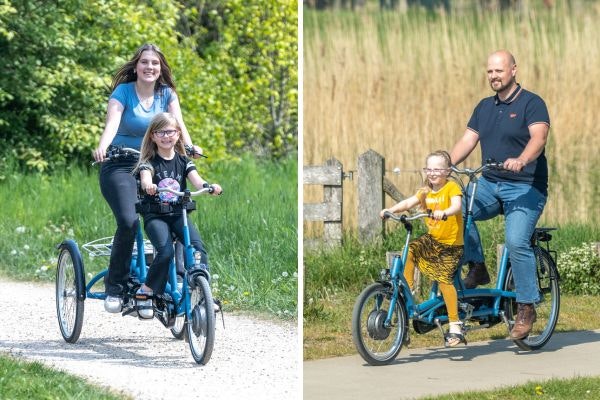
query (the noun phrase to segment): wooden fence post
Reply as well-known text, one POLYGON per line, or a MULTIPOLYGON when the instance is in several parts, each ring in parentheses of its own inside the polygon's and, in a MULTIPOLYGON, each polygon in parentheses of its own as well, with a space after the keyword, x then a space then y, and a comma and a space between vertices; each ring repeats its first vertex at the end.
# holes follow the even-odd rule
POLYGON ((383 178, 385 170, 384 159, 381 155, 372 150, 369 150, 358 157, 358 177, 357 181, 358 197, 358 238, 361 243, 366 243, 381 239, 383 231, 383 222, 379 216, 380 210, 384 208, 384 201, 383 178))
POLYGON ((339 210, 339 214, 335 220, 324 220, 324 230, 323 234, 324 244, 329 247, 341 245, 343 236, 342 231, 343 209, 343 193, 342 184, 343 172, 341 162, 334 158, 325 161, 325 165, 335 167, 338 172, 339 170, 340 182, 333 185, 323 185, 324 196, 323 199, 325 203, 336 204, 339 210))

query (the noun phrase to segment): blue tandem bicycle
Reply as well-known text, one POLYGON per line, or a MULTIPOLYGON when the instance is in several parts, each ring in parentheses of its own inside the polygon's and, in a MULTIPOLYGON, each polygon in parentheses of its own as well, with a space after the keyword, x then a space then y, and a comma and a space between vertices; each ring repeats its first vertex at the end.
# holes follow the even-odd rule
MULTIPOLYGON (((408 247, 413 229, 411 221, 430 216, 424 213, 411 216, 388 213, 384 217, 402 223, 407 233, 403 251, 394 257, 391 267, 382 269, 378 280, 365 288, 356 299, 352 315, 352 331, 353 341, 358 352, 369 365, 385 365, 394 361, 404 345, 410 343, 409 328, 410 319, 415 333, 422 334, 438 328, 444 337, 442 325, 449 322, 443 297, 438 293, 438 282, 433 282, 427 299, 418 304, 405 279, 403 272, 408 253, 408 247)), ((466 289, 460 276, 460 267, 453 281, 458 293, 459 317, 463 323, 463 332, 492 327, 501 322, 505 324, 509 333, 515 322, 517 308, 515 288, 508 250, 505 246, 500 260, 495 287, 466 289)), ((556 228, 536 228, 530 241, 535 255, 538 288, 541 300, 536 304, 537 320, 529 336, 521 340, 512 340, 519 348, 528 351, 540 349, 550 340, 558 321, 560 305, 559 273, 556 264, 556 252, 550 249, 551 231, 556 228)), ((487 162, 477 169, 460 169, 452 167, 453 173, 468 177, 468 186, 457 180, 463 188, 464 196, 468 195, 465 228, 465 237, 472 224, 472 201, 477 189, 478 175, 488 169, 501 167, 502 163, 487 162)))

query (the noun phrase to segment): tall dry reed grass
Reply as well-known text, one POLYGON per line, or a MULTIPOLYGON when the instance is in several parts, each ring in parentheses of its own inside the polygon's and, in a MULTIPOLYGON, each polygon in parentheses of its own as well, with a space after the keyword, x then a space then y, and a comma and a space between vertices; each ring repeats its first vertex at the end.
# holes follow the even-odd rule
MULTIPOLYGON (((546 151, 551 170, 549 199, 542 219, 542 223, 600 222, 600 214, 597 207, 600 202, 599 135, 600 115, 600 5, 569 9, 557 3, 556 8, 522 13, 485 14, 467 11, 433 17, 424 13, 332 12, 304 12, 303 165, 319 165, 332 156, 341 161, 346 171, 356 169, 358 155, 371 148, 386 157, 386 175, 404 193, 411 194, 423 181, 417 170, 422 168, 426 154, 435 149, 450 149, 463 132, 474 108, 481 98, 492 95, 485 74, 487 55, 497 49, 509 49, 516 57, 518 68, 517 78, 523 87, 541 95, 547 103, 552 125, 546 151), (401 174, 391 172, 396 167, 400 168, 401 174)), ((344 182, 344 225, 349 228, 356 226, 355 180, 344 182)), ((304 186, 304 202, 320 201, 322 194, 318 188, 304 186)), ((478 150, 464 164, 475 167, 480 161, 478 150)), ((318 232, 314 225, 304 223, 305 233, 318 232)))

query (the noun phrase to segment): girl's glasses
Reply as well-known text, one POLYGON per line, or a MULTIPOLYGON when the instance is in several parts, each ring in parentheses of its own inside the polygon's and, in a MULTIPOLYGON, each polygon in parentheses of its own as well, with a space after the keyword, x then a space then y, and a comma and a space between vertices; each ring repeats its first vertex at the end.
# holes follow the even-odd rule
POLYGON ((176 130, 162 130, 160 131, 153 131, 153 134, 158 137, 163 137, 168 136, 166 137, 171 137, 175 135, 180 131, 176 130))
POLYGON ((450 168, 438 169, 423 168, 423 172, 426 174, 435 175, 439 175, 444 173, 448 171, 449 169, 450 168))

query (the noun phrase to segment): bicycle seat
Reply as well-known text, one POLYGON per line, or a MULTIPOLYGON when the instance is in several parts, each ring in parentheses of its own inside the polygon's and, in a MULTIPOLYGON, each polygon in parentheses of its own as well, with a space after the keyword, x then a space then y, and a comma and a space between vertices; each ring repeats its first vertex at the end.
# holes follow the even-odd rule
POLYGON ((534 232, 532 236, 532 242, 536 242, 537 241, 542 242, 546 242, 552 240, 552 236, 549 232, 558 229, 556 228, 549 228, 543 227, 541 228, 535 228, 534 232))

